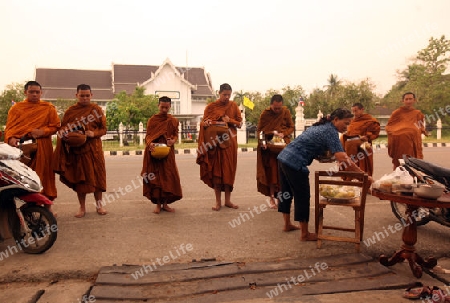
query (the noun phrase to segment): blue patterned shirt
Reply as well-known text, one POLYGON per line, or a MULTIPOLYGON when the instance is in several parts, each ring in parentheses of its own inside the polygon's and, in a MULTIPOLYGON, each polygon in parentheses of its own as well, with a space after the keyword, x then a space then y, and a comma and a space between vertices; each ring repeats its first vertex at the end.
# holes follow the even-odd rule
POLYGON ((330 122, 324 124, 307 128, 301 135, 297 137, 280 152, 277 159, 284 164, 296 170, 301 170, 304 172, 309 172, 308 167, 317 156, 321 155, 328 150, 333 154, 337 152, 345 152, 344 148, 343 148, 339 138, 339 133, 335 126, 330 122))

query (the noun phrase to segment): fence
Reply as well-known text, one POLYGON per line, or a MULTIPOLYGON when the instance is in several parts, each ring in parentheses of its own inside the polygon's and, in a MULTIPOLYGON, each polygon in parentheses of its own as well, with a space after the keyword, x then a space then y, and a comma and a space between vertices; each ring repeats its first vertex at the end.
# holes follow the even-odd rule
MULTIPOLYGON (((118 147, 135 146, 143 149, 145 145, 145 139, 146 133, 143 129, 139 130, 130 130, 118 129, 120 130, 108 131, 106 135, 102 137, 103 145, 105 147, 118 147)), ((181 129, 180 127, 178 144, 183 143, 197 143, 198 132, 197 129, 193 127, 181 129)), ((432 135, 431 137, 439 140, 443 137, 450 138, 450 126, 444 126, 442 127, 427 127, 427 129, 432 135)), ((255 142, 258 137, 256 127, 247 127, 245 137, 246 135, 246 143, 255 142)), ((382 131, 381 135, 385 134, 384 130, 384 126, 382 126, 382 131)))

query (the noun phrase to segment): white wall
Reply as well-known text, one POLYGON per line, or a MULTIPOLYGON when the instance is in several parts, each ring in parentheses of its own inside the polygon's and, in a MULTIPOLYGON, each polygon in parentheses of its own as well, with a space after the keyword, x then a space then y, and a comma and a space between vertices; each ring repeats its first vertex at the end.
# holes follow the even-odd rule
MULTIPOLYGON (((172 101, 180 101, 180 112, 177 114, 191 114, 192 107, 191 102, 191 90, 188 84, 181 79, 179 73, 174 70, 170 64, 165 64, 153 80, 148 83, 144 86, 146 94, 156 94, 157 91, 167 91, 167 95, 172 98, 172 101), (171 94, 178 96, 179 93, 179 99, 175 99, 171 94)), ((158 93, 160 97, 165 93, 158 93)))

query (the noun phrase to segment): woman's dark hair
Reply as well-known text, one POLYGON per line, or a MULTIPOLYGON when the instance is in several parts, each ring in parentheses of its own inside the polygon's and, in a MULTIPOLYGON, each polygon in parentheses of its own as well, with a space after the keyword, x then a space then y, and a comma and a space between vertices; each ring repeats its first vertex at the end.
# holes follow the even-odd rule
POLYGON ((339 109, 334 110, 331 114, 326 116, 322 118, 317 122, 312 125, 312 126, 316 126, 324 124, 332 121, 336 118, 338 118, 340 120, 348 118, 353 118, 354 115, 352 114, 350 110, 342 108, 337 108, 339 109))

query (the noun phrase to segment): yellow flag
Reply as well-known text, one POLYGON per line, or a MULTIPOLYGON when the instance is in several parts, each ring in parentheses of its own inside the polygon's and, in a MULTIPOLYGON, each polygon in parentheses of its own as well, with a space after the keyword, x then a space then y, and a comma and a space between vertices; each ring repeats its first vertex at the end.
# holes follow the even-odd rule
POLYGON ((252 111, 254 107, 254 104, 248 97, 244 96, 243 99, 243 105, 251 109, 252 111))

